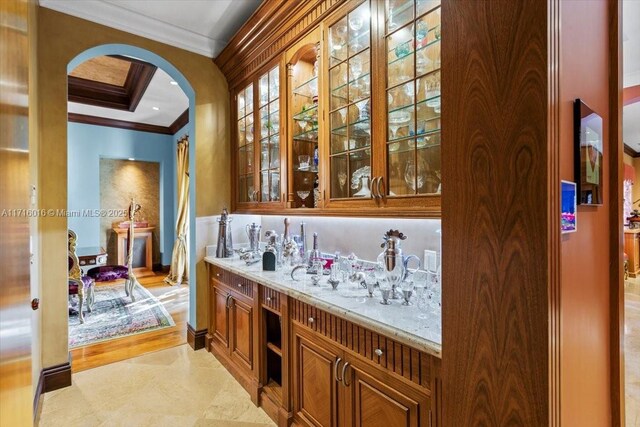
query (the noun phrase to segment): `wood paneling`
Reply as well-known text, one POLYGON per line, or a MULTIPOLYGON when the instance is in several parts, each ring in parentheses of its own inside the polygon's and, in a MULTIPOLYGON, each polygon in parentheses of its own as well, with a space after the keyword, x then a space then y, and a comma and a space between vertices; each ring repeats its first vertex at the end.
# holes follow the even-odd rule
POLYGON ((29 87, 30 55, 32 23, 28 21, 28 2, 24 0, 10 0, 0 2, 0 50, 2 57, 0 64, 0 207, 4 211, 0 220, 0 269, 3 273, 0 289, 0 357, 0 425, 31 425, 33 417, 31 325, 30 252, 29 219, 25 209, 30 208, 29 117, 33 110, 29 103, 29 92, 34 89, 29 87))
MULTIPOLYGON (((609 220, 610 238, 610 299, 609 303, 610 317, 610 378, 611 390, 610 394, 611 422, 613 426, 625 426, 625 402, 624 321, 624 283, 622 243, 623 227, 623 198, 622 183, 624 175, 623 152, 627 153, 627 146, 622 150, 622 87, 623 83, 622 50, 622 2, 617 0, 608 0, 608 16, 609 84, 609 140, 610 154, 609 158, 610 182, 609 220)), ((633 157, 638 157, 640 154, 636 153, 633 157)))
POLYGON ((293 349, 293 391, 294 413, 300 418, 310 425, 330 427, 338 425, 338 383, 334 377, 334 364, 337 363, 339 351, 331 346, 317 344, 317 340, 312 341, 308 335, 300 332, 294 326, 293 333, 294 344, 293 349))
POLYGON ((251 305, 247 304, 239 299, 234 298, 231 304, 231 313, 232 319, 231 323, 233 328, 233 335, 232 355, 239 363, 243 363, 250 371, 253 367, 253 337, 254 333, 253 326, 253 318, 254 314, 251 305))
POLYGON ((326 0, 292 1, 266 0, 256 11, 237 33, 221 53, 213 60, 226 77, 230 88, 234 88, 256 70, 268 63, 281 53, 293 42, 304 35, 340 4, 346 0, 326 0))
POLYGON ((395 374, 427 389, 431 388, 432 377, 431 366, 434 357, 401 344, 374 332, 297 300, 291 300, 292 307, 291 316, 293 320, 336 343, 395 374), (376 350, 381 350, 381 355, 377 354, 376 350))
POLYGON ((560 183, 550 170, 549 109, 548 43, 556 28, 548 25, 549 2, 538 1, 494 2, 447 1, 442 3, 442 98, 447 100, 442 109, 442 122, 456 124, 443 127, 442 166, 444 187, 442 196, 443 310, 443 426, 510 425, 540 426, 549 424, 550 345, 549 288, 552 282, 550 263, 555 262, 548 254, 555 244, 551 242, 555 201, 550 202, 550 188, 560 183), (471 260, 462 269, 458 267, 461 259, 471 260))
POLYGON ((218 342, 226 347, 229 347, 229 314, 228 301, 229 293, 216 287, 212 287, 212 303, 211 316, 212 320, 211 331, 214 337, 218 342))

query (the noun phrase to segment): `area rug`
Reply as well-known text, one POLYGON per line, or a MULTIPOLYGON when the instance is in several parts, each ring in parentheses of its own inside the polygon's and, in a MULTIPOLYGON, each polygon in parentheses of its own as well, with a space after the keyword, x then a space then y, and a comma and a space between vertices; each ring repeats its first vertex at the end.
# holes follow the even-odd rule
POLYGON ((81 325, 77 314, 69 314, 69 346, 73 348, 103 341, 175 326, 175 322, 159 300, 151 294, 148 290, 141 286, 137 286, 134 290, 136 301, 132 303, 130 298, 125 295, 124 285, 95 286, 95 301, 92 313, 83 308, 85 323, 81 325))

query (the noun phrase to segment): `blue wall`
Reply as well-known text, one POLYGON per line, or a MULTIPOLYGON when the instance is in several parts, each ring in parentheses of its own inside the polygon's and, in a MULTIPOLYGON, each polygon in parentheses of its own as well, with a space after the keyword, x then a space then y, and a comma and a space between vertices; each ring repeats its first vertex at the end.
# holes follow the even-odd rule
MULTIPOLYGON (((170 265, 175 236, 176 188, 176 157, 174 136, 68 122, 68 210, 73 211, 88 209, 100 209, 100 199, 99 168, 100 158, 121 159, 133 158, 136 160, 160 163, 160 232, 159 239, 163 265, 170 265)), ((68 217, 68 227, 76 231, 79 237, 78 246, 100 246, 100 217, 68 217)))

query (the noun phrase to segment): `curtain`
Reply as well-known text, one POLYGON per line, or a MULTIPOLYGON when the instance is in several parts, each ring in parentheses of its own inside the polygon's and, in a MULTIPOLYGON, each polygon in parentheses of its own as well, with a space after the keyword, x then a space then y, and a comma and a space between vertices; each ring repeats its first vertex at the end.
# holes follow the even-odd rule
POLYGON ((177 170, 178 192, 178 205, 176 227, 176 232, 177 238, 174 245, 172 256, 171 266, 169 274, 164 280, 172 285, 180 284, 188 282, 189 257, 188 246, 189 210, 189 159, 188 148, 188 135, 183 137, 178 141, 177 148, 177 170))

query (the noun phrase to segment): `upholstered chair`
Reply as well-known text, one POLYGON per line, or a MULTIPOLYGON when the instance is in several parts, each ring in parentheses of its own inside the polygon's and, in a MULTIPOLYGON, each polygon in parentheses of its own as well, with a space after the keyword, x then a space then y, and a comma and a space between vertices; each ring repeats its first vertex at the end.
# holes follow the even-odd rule
POLYGON ((80 323, 84 323, 84 316, 82 310, 83 306, 83 302, 86 303, 87 310, 91 313, 95 299, 95 294, 94 289, 95 283, 94 279, 86 275, 82 275, 76 251, 76 247, 77 237, 74 231, 68 229, 68 292, 70 300, 73 295, 78 295, 78 315, 80 323))

